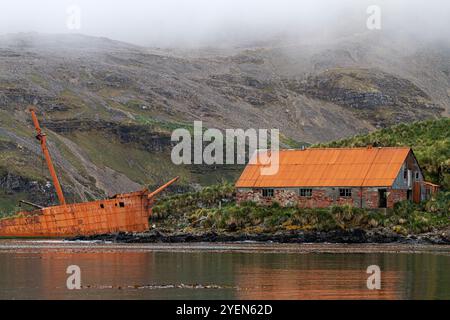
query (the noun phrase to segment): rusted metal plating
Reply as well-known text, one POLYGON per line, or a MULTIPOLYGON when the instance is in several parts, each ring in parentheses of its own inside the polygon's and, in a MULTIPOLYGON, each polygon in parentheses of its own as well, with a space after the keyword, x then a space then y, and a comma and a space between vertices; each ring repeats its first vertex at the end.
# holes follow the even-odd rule
POLYGON ((29 212, 20 212, 16 216, 0 220, 0 237, 67 237, 97 235, 121 232, 142 232, 149 229, 149 218, 152 213, 152 207, 155 197, 179 179, 178 176, 151 193, 148 189, 136 192, 116 195, 108 199, 82 203, 67 204, 57 177, 46 143, 46 137, 41 129, 35 113, 35 108, 29 109, 37 132, 37 138, 40 142, 58 197, 60 206, 49 207, 29 212))

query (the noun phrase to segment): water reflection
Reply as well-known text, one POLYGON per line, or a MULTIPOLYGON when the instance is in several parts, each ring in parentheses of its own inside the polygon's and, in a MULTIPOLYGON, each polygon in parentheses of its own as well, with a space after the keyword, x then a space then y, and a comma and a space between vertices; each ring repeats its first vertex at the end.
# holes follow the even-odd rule
POLYGON ((402 299, 402 294, 398 288, 398 284, 401 280, 400 272, 389 271, 383 272, 382 279, 382 290, 369 290, 366 285, 367 275, 364 270, 275 270, 254 268, 244 270, 238 277, 239 285, 243 288, 249 288, 238 292, 238 299, 258 299, 262 300, 267 299, 273 300, 280 299, 304 300, 309 299, 402 299))
POLYGON ((223 252, 191 251, 183 252, 95 250, 80 249, 50 250, 38 248, 30 251, 0 251, 0 299, 198 299, 450 299, 450 256, 441 254, 419 253, 316 254, 259 252, 223 252), (66 287, 66 268, 70 265, 79 265, 82 272, 82 290, 69 291, 66 287), (382 272, 382 289, 373 291, 366 288, 366 270, 369 265, 380 265, 382 272))

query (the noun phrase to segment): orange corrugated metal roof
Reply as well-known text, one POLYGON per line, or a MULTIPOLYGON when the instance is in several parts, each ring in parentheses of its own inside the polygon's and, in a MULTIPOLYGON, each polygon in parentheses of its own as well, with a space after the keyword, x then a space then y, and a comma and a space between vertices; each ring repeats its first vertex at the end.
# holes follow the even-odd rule
POLYGON ((260 169, 268 166, 252 160, 247 166, 236 184, 238 188, 265 187, 294 187, 351 186, 355 187, 362 186, 391 186, 398 174, 411 149, 407 148, 315 148, 304 150, 280 150, 279 155, 279 171, 274 175, 262 175, 260 169))

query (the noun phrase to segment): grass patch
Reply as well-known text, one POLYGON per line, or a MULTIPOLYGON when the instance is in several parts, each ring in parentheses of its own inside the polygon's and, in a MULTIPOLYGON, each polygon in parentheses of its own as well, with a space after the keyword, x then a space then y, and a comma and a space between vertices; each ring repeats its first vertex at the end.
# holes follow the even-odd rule
POLYGON ((40 87, 48 89, 49 88, 49 84, 48 81, 41 76, 37 73, 33 73, 29 75, 29 79, 35 84, 39 85, 40 87))
POLYGON ((93 132, 77 132, 72 135, 71 139, 87 153, 90 160, 99 167, 108 167, 125 175, 132 180, 143 185, 150 184, 158 184, 166 180, 168 176, 178 176, 182 177, 182 181, 191 181, 190 173, 183 167, 173 165, 170 158, 170 153, 149 152, 118 142, 116 137, 103 132, 93 132))
POLYGON ((305 142, 303 142, 297 141, 293 139, 282 134, 280 134, 280 142, 288 146, 288 148, 298 149, 309 146, 309 144, 305 142))
POLYGON ((8 195, 2 192, 0 192, 0 219, 4 218, 8 218, 15 215, 19 212, 23 211, 25 209, 18 205, 20 200, 26 199, 26 194, 19 193, 17 194, 12 195, 8 195))
MULTIPOLYGON (((171 134, 174 130, 179 129, 185 129, 189 131, 192 136, 194 133, 194 128, 193 124, 184 123, 178 122, 171 122, 158 120, 150 117, 141 115, 136 115, 136 121, 140 124, 150 126, 154 131, 158 132, 167 133, 171 134)), ((208 129, 204 128, 204 131, 208 129)))
POLYGON ((357 208, 349 206, 336 206, 329 208, 318 209, 318 208, 311 209, 292 207, 282 207, 276 203, 270 206, 260 206, 252 202, 243 203, 239 206, 234 202, 233 197, 234 187, 228 183, 206 188, 199 192, 173 196, 159 201, 153 210, 154 217, 160 219, 161 227, 181 231, 190 231, 194 230, 203 231, 213 230, 233 232, 270 232, 296 230, 329 231, 336 230, 386 228, 401 234, 418 234, 450 226, 450 192, 442 192, 430 200, 417 205, 408 201, 397 203, 395 207, 386 211, 377 209, 372 210, 357 208))

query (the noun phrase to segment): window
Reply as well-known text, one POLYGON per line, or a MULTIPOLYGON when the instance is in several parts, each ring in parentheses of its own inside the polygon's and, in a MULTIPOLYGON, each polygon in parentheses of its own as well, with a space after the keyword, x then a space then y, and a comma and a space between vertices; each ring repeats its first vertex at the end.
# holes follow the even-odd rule
POLYGON ((273 197, 274 195, 274 189, 263 189, 262 192, 263 197, 273 197))
POLYGON ((351 197, 352 195, 352 189, 350 188, 341 188, 340 190, 339 188, 340 197, 351 197))
POLYGON ((408 170, 406 166, 405 165, 403 173, 404 179, 405 180, 407 180, 408 176, 408 170))
POLYGON ((104 209, 104 204, 100 204, 100 208, 103 209, 104 209))
POLYGON ((119 202, 119 206, 122 208, 125 207, 125 203, 123 202, 119 202))
POLYGON ((312 189, 300 189, 300 193, 299 193, 301 197, 312 197, 312 189))
POLYGON ((419 180, 420 174, 419 176, 419 172, 416 172, 415 175, 415 179, 418 180, 419 180))

